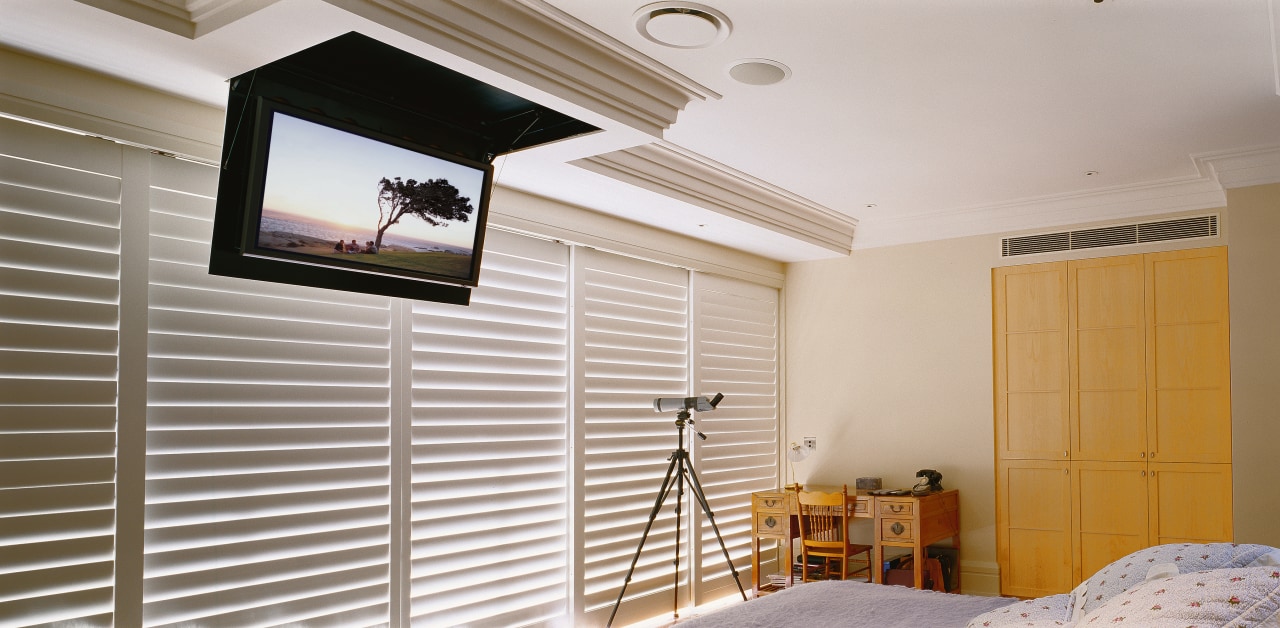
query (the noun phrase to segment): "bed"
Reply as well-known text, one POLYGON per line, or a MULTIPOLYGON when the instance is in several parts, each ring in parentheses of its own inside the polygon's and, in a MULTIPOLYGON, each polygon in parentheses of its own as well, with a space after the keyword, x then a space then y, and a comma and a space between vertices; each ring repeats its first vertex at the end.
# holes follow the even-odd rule
POLYGON ((1015 599, 952 594, 893 585, 871 584, 859 581, 820 581, 802 584, 703 616, 679 622, 677 628, 779 628, 791 626, 833 627, 838 626, 890 628, 895 627, 964 628, 970 619, 985 612, 1009 605, 1015 599))
POLYGON ((860 628, 927 627, 933 628, 1082 627, 1109 625, 1162 626, 1236 626, 1280 628, 1280 549, 1265 545, 1216 543, 1160 545, 1136 551, 1102 568, 1072 592, 1028 600, 952 594, 851 581, 828 581, 808 583, 678 623, 679 628, 778 628, 790 626, 812 626, 860 628))

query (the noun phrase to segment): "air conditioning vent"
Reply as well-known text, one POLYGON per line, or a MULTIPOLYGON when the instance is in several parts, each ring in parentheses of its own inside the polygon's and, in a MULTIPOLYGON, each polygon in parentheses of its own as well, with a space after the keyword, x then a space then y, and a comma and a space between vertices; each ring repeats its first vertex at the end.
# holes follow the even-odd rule
POLYGON ((1121 225, 1088 229, 1070 232, 1071 249, 1093 248, 1124 245, 1137 243, 1137 235, 1138 229, 1137 225, 1121 225))
POLYGON ((1150 222, 1116 225, 1077 230, 1019 236, 1002 239, 1002 257, 1126 245, 1192 238, 1215 237, 1219 235, 1219 216, 1210 215, 1150 222))
POLYGON ((1199 217, 1138 224, 1138 242, 1152 242, 1179 239, 1202 237, 1216 237, 1219 232, 1217 215, 1199 217))
POLYGON ((1010 256, 1069 250, 1070 246, 1070 233, 1066 232, 1052 233, 1007 238, 1003 239, 1003 256, 1010 256))

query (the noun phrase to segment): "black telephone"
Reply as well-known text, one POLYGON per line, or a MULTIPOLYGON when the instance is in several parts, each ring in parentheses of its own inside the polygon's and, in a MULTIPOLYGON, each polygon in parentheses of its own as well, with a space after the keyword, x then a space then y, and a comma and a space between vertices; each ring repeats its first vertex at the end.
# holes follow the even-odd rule
POLYGON ((936 470, 930 469, 923 469, 917 472, 917 482, 911 491, 913 495, 923 495, 943 490, 941 482, 942 474, 936 470))

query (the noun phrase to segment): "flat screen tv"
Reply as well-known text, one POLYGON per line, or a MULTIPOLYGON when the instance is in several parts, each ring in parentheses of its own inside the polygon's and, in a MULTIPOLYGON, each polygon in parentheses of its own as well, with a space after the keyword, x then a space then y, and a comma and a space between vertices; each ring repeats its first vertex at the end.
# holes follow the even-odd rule
POLYGON ((231 79, 209 266, 211 274, 466 305, 478 281, 493 177, 492 160, 499 155, 599 130, 593 126, 352 31, 231 79))
POLYGON ((242 264, 273 267, 276 278, 329 276, 322 286, 416 298, 428 293, 448 293, 447 286, 475 286, 478 280, 492 172, 491 166, 275 102, 260 99, 256 102, 254 143, 245 184, 246 197, 238 237, 242 264), (434 286, 404 281, 443 284, 434 286))

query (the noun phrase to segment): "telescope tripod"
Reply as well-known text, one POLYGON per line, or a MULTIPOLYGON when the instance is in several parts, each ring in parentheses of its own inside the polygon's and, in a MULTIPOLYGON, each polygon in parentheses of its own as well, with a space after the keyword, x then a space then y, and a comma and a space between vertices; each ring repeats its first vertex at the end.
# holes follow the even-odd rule
MULTIPOLYGON (((633 575, 642 550, 653 525, 671 489, 675 486, 677 494, 675 505, 676 525, 673 600, 673 617, 678 618, 678 594, 680 579, 680 550, 682 514, 681 507, 685 491, 685 481, 690 486, 714 532, 725 559, 744 601, 748 599, 720 532, 684 445, 686 424, 694 423, 687 409, 679 410, 675 423, 678 433, 678 448, 669 456, 670 463, 631 564, 606 626, 611 626, 633 575)), ((694 430, 695 434, 705 440, 706 435, 694 430)))

